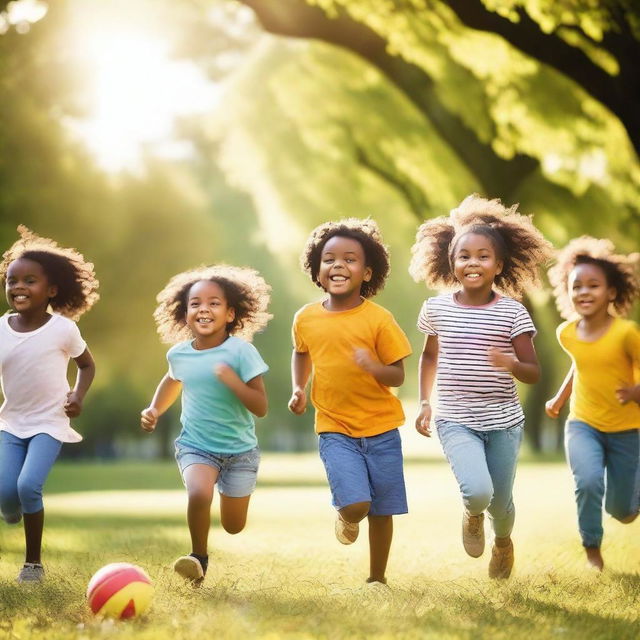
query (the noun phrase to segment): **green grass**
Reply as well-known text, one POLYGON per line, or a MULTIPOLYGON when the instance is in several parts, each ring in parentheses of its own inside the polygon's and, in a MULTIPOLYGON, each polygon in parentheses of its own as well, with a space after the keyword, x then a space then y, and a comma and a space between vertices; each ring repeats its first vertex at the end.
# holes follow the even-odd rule
POLYGON ((204 587, 193 590, 174 577, 170 568, 172 560, 190 549, 184 517, 185 493, 172 463, 94 465, 58 463, 47 486, 45 543, 46 583, 20 586, 13 581, 23 556, 22 528, 0 525, 0 639, 115 638, 174 640, 204 638, 448 638, 621 640, 640 637, 639 609, 640 583, 640 524, 625 526, 606 519, 604 552, 607 569, 601 576, 586 570, 576 528, 571 477, 563 464, 522 464, 516 482, 516 568, 512 579, 502 584, 485 577, 489 553, 476 560, 465 556, 459 539, 460 505, 456 484, 447 465, 441 461, 410 462, 406 468, 411 514, 396 518, 395 537, 388 574, 392 589, 386 596, 362 588, 367 572, 366 524, 360 539, 349 548, 338 544, 333 537, 333 512, 318 456, 265 456, 259 486, 252 500, 249 526, 235 537, 221 531, 214 508, 210 568, 204 587), (91 574, 105 563, 125 560, 143 565, 154 580, 156 591, 151 611, 140 619, 117 624, 96 620, 85 607, 84 592, 91 574))

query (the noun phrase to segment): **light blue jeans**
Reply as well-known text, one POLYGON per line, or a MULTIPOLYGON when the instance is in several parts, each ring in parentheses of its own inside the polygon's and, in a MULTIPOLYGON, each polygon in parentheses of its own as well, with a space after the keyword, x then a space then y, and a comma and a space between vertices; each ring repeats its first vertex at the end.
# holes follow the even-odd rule
POLYGON ((565 435, 565 445, 566 455, 574 477, 579 529, 584 547, 600 547, 603 535, 602 516, 603 497, 605 510, 616 519, 624 519, 638 512, 640 496, 640 429, 635 429, 612 433, 601 432, 583 421, 571 420, 566 422, 565 435))
POLYGON ((36 513, 43 510, 42 489, 49 472, 60 452, 62 443, 47 434, 41 433, 29 438, 19 438, 5 431, 0 431, 0 510, 5 521, 10 524, 19 522, 23 513, 36 513))
POLYGON ((436 421, 437 432, 445 454, 459 485, 464 506, 471 515, 478 515, 487 510, 496 537, 508 537, 512 532, 515 516, 515 510, 512 495, 517 459, 523 435, 523 424, 509 428, 484 431, 477 431, 460 424, 440 419, 436 421))

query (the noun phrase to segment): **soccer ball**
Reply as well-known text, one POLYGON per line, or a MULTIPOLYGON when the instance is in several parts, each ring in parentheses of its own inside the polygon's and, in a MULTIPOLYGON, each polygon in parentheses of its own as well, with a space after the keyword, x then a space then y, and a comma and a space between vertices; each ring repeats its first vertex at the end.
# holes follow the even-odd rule
POLYGON ((150 579, 146 572, 138 566, 122 562, 109 564, 98 570, 90 579, 87 589, 87 601, 92 612, 98 616, 120 619, 132 618, 141 614, 147 609, 151 601, 154 589, 150 579))

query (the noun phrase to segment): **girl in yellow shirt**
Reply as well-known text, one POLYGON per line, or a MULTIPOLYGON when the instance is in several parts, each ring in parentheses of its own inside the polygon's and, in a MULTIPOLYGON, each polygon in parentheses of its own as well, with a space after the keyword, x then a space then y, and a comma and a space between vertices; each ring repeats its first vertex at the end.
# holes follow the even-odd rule
POLYGON ((557 330, 558 341, 572 359, 572 366, 556 395, 546 403, 546 413, 554 419, 570 397, 570 411, 565 430, 565 450, 575 481, 579 529, 589 564, 600 571, 605 567, 600 549, 603 534, 602 521, 603 498, 606 511, 622 523, 631 523, 638 515, 640 496, 640 360, 640 330, 634 322, 622 318, 640 292, 640 283, 635 269, 637 256, 615 255, 612 242, 583 236, 570 242, 558 255, 558 263, 548 271, 559 310, 567 320, 557 330))

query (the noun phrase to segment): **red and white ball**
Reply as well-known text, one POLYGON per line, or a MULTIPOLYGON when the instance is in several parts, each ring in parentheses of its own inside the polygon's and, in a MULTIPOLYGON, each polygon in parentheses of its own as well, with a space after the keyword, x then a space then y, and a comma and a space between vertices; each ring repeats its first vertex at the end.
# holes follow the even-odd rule
POLYGON ((92 612, 98 616, 120 619, 132 618, 140 615, 149 607, 154 590, 151 580, 143 569, 133 564, 121 562, 109 564, 101 568, 92 576, 87 588, 87 600, 92 612))

